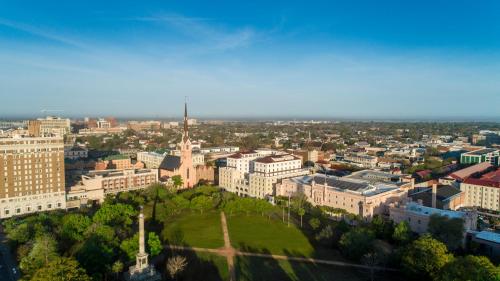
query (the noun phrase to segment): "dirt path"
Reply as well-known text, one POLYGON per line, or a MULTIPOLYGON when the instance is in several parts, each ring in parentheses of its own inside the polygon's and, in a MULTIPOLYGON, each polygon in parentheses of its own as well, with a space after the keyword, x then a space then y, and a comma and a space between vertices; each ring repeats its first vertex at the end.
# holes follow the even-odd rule
POLYGON ((235 249, 231 246, 228 229, 227 225, 227 221, 224 212, 221 212, 221 224, 223 232, 224 238, 224 245, 223 252, 224 252, 227 259, 229 273, 230 277, 230 281, 236 281, 236 276, 235 272, 234 263, 235 249))

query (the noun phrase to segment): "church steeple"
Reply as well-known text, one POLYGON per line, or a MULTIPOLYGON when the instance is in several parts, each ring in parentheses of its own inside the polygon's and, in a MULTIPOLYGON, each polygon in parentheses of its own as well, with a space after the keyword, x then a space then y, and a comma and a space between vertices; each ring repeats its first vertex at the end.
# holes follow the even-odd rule
POLYGON ((187 102, 185 102, 184 122, 183 137, 183 142, 187 142, 189 138, 188 123, 187 106, 187 102))

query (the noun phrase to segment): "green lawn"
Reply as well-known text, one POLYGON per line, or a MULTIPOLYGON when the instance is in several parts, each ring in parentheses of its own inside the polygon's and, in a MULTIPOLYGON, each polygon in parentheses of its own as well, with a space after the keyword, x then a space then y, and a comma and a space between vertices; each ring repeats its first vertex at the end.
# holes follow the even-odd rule
POLYGON ((228 265, 225 257, 207 253, 194 253, 183 253, 188 259, 188 264, 187 269, 182 276, 182 280, 187 281, 224 281, 229 280, 228 265))
MULTIPOLYGON (((252 257, 243 257, 239 256, 236 260, 236 270, 237 280, 242 281, 252 281, 256 280, 261 281, 297 281, 301 280, 322 281, 364 281, 371 280, 368 271, 347 267, 342 267, 321 265, 317 265, 309 263, 305 263, 282 261, 252 257)), ((393 274, 389 275, 383 275, 377 274, 374 280, 383 281, 399 281, 405 280, 393 274)))
POLYGON ((313 257, 315 250, 307 238, 300 229, 293 225, 289 227, 281 221, 270 219, 257 215, 236 215, 228 218, 228 225, 231 242, 234 247, 241 250, 253 252, 266 252, 274 254, 294 256, 300 256, 313 257))
POLYGON ((163 238, 171 244, 176 245, 186 245, 194 247, 211 248, 218 248, 224 245, 223 235, 220 220, 220 213, 216 211, 206 212, 203 215, 198 212, 193 213, 188 211, 180 215, 172 218, 167 221, 162 233, 163 238))

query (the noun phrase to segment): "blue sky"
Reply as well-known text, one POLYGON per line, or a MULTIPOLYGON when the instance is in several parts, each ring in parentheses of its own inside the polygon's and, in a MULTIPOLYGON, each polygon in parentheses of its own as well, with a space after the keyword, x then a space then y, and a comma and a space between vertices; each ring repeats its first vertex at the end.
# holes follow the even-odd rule
POLYGON ((183 98, 188 95, 191 114, 200 117, 266 117, 427 118, 457 117, 461 118, 500 117, 500 1, 494 1, 181 1, 0 1, 0 116, 41 115, 41 109, 63 109, 66 116, 177 117, 181 115, 183 98))

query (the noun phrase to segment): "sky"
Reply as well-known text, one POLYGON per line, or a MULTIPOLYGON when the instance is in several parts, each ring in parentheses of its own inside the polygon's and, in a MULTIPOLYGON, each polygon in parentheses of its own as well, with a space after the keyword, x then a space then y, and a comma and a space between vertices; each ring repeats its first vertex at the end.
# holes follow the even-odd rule
POLYGON ((43 116, 49 112, 63 116, 102 116, 164 118, 180 117, 183 112, 183 101, 187 99, 191 115, 201 118, 255 118, 274 117, 303 118, 454 118, 466 119, 500 118, 500 1, 421 0, 417 1, 382 0, 378 1, 128 1, 43 1, 0 1, 0 117, 29 116, 43 116))

